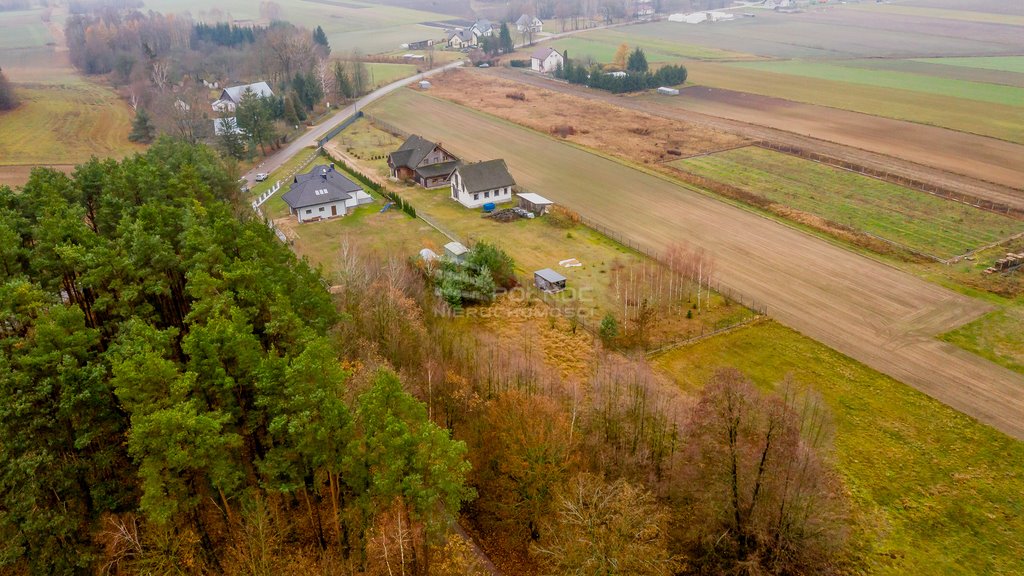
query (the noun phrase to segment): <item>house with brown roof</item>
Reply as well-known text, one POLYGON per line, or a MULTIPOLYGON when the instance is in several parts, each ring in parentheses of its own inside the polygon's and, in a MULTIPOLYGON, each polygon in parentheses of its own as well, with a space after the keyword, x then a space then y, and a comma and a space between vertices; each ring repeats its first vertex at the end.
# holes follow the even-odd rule
POLYGON ((488 161, 469 164, 459 164, 451 176, 451 198, 470 208, 476 208, 488 203, 499 203, 511 201, 512 197, 512 189, 516 183, 508 170, 504 160, 497 159, 488 161))
POLYGON ((531 56, 531 67, 533 71, 544 73, 550 73, 555 71, 560 67, 564 67, 564 59, 563 55, 553 48, 547 47, 541 47, 534 51, 531 56))
POLYGON ((391 177, 400 180, 411 180, 428 189, 447 185, 459 159, 443 148, 440 144, 429 141, 417 135, 411 135, 402 146, 388 156, 388 163, 391 177))

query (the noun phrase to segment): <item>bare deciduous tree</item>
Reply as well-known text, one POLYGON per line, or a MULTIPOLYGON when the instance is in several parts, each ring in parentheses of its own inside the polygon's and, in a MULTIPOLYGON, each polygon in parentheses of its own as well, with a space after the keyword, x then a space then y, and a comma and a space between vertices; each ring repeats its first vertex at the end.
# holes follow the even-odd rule
POLYGON ((814 396, 796 393, 792 385, 784 385, 782 396, 763 394, 736 369, 721 369, 712 377, 695 406, 690 421, 681 483, 684 496, 680 506, 684 536, 690 556, 712 573, 783 574, 829 572, 845 540, 844 509, 833 470, 826 463, 824 452, 830 440, 827 412, 814 396))
POLYGON ((669 514, 656 501, 652 494, 623 480, 609 483, 598 477, 584 473, 575 477, 559 492, 553 512, 544 524, 544 538, 531 549, 545 569, 544 574, 627 574, 637 576, 667 576, 674 574, 677 564, 668 551, 666 529, 669 514))

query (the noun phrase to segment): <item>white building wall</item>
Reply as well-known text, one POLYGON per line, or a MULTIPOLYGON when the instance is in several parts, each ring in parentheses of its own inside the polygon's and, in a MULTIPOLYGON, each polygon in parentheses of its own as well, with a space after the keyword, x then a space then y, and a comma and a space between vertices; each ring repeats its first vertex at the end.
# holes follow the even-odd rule
POLYGON ((336 208, 337 216, 344 216, 347 212, 346 203, 343 199, 338 201, 307 207, 297 210, 297 218, 300 223, 333 217, 331 210, 332 206, 336 208))
POLYGON ((461 181, 457 184, 455 178, 452 179, 452 198, 468 208, 477 208, 482 206, 487 203, 493 203, 497 204, 512 201, 512 189, 510 186, 484 191, 473 193, 469 193, 464 190, 461 185, 461 181))

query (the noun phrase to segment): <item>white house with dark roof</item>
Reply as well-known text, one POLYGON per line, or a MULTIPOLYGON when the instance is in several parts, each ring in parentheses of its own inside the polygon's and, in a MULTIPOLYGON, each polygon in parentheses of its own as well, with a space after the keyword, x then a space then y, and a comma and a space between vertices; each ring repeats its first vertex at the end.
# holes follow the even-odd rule
POLYGON ((409 137, 397 150, 389 154, 388 163, 391 177, 400 180, 412 180, 426 189, 447 186, 459 159, 439 145, 414 134, 409 137))
POLYGON ((314 221, 345 215, 352 209, 360 205, 371 203, 373 199, 360 186, 336 170, 333 164, 315 166, 310 172, 296 175, 288 191, 283 195, 283 199, 290 209, 290 213, 296 216, 299 223, 314 221))
POLYGON ((556 50, 550 47, 540 47, 531 54, 531 66, 532 70, 542 73, 550 73, 555 71, 560 66, 564 68, 564 56, 556 50))
POLYGON ((516 182, 508 171, 504 160, 497 159, 488 161, 469 164, 459 164, 451 176, 451 198, 470 208, 476 208, 488 203, 499 203, 511 201, 512 197, 512 189, 516 182))
POLYGON ((460 29, 447 30, 447 46, 456 49, 469 48, 478 44, 477 37, 471 30, 460 29))
POLYGON ((236 108, 241 102, 243 97, 247 90, 251 90, 257 97, 264 98, 274 97, 274 93, 266 82, 258 82, 252 84, 242 85, 226 88, 222 92, 219 99, 212 104, 212 109, 216 112, 234 112, 236 108))
POLYGON ((474 23, 470 30, 476 39, 476 42, 479 43, 481 38, 493 36, 494 26, 488 19, 481 19, 474 23))
POLYGON ((519 33, 524 33, 528 32, 533 33, 538 33, 543 31, 543 22, 538 18, 529 16, 526 14, 522 14, 516 22, 516 27, 519 33))

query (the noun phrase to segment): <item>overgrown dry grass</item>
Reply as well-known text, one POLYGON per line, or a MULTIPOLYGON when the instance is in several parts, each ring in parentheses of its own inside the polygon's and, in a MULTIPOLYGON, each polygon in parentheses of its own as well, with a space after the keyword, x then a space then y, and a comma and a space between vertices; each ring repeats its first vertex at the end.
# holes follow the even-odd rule
POLYGON ((467 71, 457 70, 436 77, 429 94, 479 110, 544 133, 552 133, 556 128, 565 139, 580 145, 646 164, 739 146, 747 141, 737 136, 684 122, 649 115, 636 111, 467 71), (506 98, 509 92, 523 93, 525 100, 506 98))

